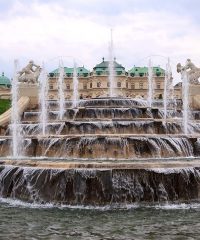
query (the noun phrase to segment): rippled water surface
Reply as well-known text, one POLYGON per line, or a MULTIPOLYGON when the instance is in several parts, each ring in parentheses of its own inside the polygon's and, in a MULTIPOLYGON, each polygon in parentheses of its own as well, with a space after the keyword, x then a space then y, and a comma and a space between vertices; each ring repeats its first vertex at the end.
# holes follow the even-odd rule
POLYGON ((130 209, 117 209, 113 210, 103 209, 76 209, 64 207, 55 207, 49 206, 43 207, 35 205, 29 205, 1 201, 0 206, 0 239, 54 239, 82 239, 86 240, 107 239, 111 240, 124 239, 178 239, 182 240, 187 239, 200 239, 200 205, 171 205, 159 207, 134 207, 130 209))

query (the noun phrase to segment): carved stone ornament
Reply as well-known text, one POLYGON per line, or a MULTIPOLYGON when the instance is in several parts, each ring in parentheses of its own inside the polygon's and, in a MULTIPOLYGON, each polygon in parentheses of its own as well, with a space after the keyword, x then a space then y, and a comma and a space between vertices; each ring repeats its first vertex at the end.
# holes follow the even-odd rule
POLYGON ((18 72, 18 80, 19 82, 35 84, 38 82, 38 79, 40 75, 42 68, 38 65, 37 65, 31 60, 30 60, 27 66, 22 69, 22 70, 18 72))
POLYGON ((183 73, 181 72, 186 71, 188 75, 189 81, 192 84, 199 84, 199 81, 198 80, 200 76, 200 68, 196 67, 191 61, 190 59, 187 59, 185 66, 181 66, 181 65, 179 62, 177 65, 177 72, 179 73, 183 73))

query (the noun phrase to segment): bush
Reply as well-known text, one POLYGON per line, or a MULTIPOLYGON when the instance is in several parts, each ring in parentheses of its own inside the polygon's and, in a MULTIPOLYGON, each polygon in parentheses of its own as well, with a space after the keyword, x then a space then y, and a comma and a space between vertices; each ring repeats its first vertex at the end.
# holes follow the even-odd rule
POLYGON ((0 114, 1 114, 8 110, 11 106, 11 101, 7 99, 0 99, 0 114))

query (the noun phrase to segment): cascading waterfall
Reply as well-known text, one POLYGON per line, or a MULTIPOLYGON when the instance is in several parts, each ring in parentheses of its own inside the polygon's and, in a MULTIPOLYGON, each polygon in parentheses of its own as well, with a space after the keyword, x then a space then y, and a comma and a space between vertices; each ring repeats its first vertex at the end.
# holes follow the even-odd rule
POLYGON ((182 83, 182 91, 183 107, 183 124, 184 134, 188 134, 188 127, 189 111, 189 95, 188 97, 189 91, 189 87, 188 74, 186 70, 184 69, 183 68, 181 73, 182 83))
MULTIPOLYGON (((36 203, 75 206, 96 206, 127 207, 127 204, 140 203, 159 203, 163 202, 170 203, 199 201, 200 177, 199 161, 200 153, 200 111, 192 109, 193 121, 188 114, 190 100, 188 94, 190 87, 189 74, 190 68, 195 67, 188 59, 186 66, 177 65, 177 71, 182 73, 183 89, 183 109, 181 99, 176 111, 171 107, 172 93, 171 89, 172 83, 170 64, 169 59, 166 68, 164 95, 164 102, 153 100, 156 76, 153 74, 154 70, 150 59, 149 64, 149 91, 148 106, 146 100, 128 97, 116 97, 117 90, 108 97, 79 99, 78 82, 79 70, 74 62, 74 78, 73 106, 71 100, 64 100, 64 69, 61 61, 59 67, 59 75, 56 79, 58 83, 58 100, 48 100, 48 76, 43 66, 38 86, 37 83, 31 84, 27 69, 31 68, 34 61, 30 61, 28 66, 22 70, 24 82, 19 84, 19 76, 17 72, 18 61, 15 61, 15 70, 12 85, 12 123, 9 129, 6 125, 10 116, 10 110, 1 117, 0 157, 0 198, 19 200, 36 203), (36 97, 38 87, 39 87, 40 110, 36 104, 28 104, 28 98, 36 97), (22 96, 22 89, 29 89, 24 94, 28 96, 18 100, 18 87, 22 96), (11 142, 14 157, 19 159, 9 159, 11 142), (21 149, 26 157, 21 161, 21 149), (10 128, 12 131, 12 139, 8 136, 10 128), (20 114, 25 111, 20 124, 20 114), (196 134, 185 135, 192 132, 196 134), (40 115, 40 123, 37 122, 40 115)), ((111 84, 111 90, 118 89, 111 84)), ((33 64, 32 75, 35 76, 33 64)))
POLYGON ((151 59, 149 60, 148 71, 148 97, 147 99, 149 107, 152 107, 152 103, 154 94, 154 84, 153 73, 153 69, 151 59))
POLYGON ((79 94, 78 87, 78 83, 77 70, 77 66, 75 61, 74 60, 74 64, 73 79, 73 100, 72 98, 73 103, 72 104, 73 108, 76 108, 78 105, 79 94))
POLYGON ((103 171, 100 169, 70 169, 32 168, 20 166, 0 166, 0 185, 1 191, 0 196, 8 199, 13 198, 32 203, 50 203, 55 205, 62 204, 80 206, 101 206, 108 205, 116 207, 122 207, 124 203, 127 208, 127 203, 131 204, 140 202, 147 203, 147 202, 158 203, 177 202, 179 199, 186 202, 198 199, 198 190, 200 186, 199 181, 200 172, 198 168, 189 168, 183 169, 175 168, 129 169, 104 169, 103 171))
POLYGON ((17 158, 21 156, 22 145, 23 141, 21 133, 20 120, 18 104, 18 76, 17 72, 18 66, 19 65, 18 60, 15 60, 14 63, 14 74, 12 82, 12 87, 11 91, 12 97, 11 119, 11 123, 12 141, 12 156, 15 158, 17 158))
POLYGON ((64 78, 64 69, 62 61, 60 59, 59 66, 59 73, 58 86, 59 102, 59 119, 62 120, 63 118, 64 113, 65 99, 63 88, 64 78))
POLYGON ((115 76, 114 69, 114 59, 113 48, 113 44, 112 29, 111 30, 111 39, 109 47, 109 95, 110 97, 114 97, 115 95, 114 88, 115 90, 115 83, 114 74, 115 76))
POLYGON ((39 93, 39 100, 41 113, 40 114, 40 123, 42 130, 42 135, 44 136, 46 134, 47 116, 47 106, 48 88, 48 75, 45 70, 44 64, 43 63, 43 67, 41 75, 39 80, 40 84, 39 93))

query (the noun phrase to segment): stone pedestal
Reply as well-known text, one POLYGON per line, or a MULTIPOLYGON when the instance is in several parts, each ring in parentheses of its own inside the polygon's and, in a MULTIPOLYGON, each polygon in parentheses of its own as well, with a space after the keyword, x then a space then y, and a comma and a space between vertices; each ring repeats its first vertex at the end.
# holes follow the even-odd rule
POLYGON ((189 89, 189 99, 190 107, 194 110, 200 110, 200 85, 198 85, 190 84, 189 89))
POLYGON ((30 106, 33 107, 37 105, 38 105, 39 93, 39 86, 38 84, 34 84, 20 83, 19 86, 19 98, 23 96, 26 96, 30 98, 30 106))

